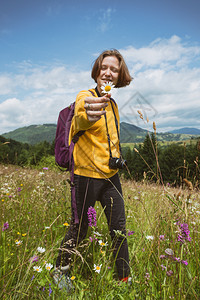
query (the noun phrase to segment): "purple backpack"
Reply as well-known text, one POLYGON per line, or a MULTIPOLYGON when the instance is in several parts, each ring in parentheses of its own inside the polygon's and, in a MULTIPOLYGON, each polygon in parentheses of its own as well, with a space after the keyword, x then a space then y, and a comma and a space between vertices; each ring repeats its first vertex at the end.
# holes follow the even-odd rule
MULTIPOLYGON (((57 123, 56 135, 55 140, 55 160, 57 164, 61 167, 66 168, 66 171, 73 171, 74 166, 73 155, 73 151, 75 143, 77 142, 79 138, 86 131, 80 131, 73 137, 71 142, 69 146, 69 136, 73 115, 74 117, 75 102, 73 102, 70 106, 60 111, 57 123)), ((91 94, 95 97, 95 95, 93 91, 89 90, 91 94)))
POLYGON ((69 145, 69 136, 73 115, 74 117, 75 102, 68 107, 60 111, 57 123, 56 135, 55 140, 55 158, 56 162, 59 166, 65 168, 67 172, 68 171, 72 171, 73 167, 73 151, 75 143, 77 142, 79 138, 84 132, 85 131, 81 131, 76 134, 69 145))

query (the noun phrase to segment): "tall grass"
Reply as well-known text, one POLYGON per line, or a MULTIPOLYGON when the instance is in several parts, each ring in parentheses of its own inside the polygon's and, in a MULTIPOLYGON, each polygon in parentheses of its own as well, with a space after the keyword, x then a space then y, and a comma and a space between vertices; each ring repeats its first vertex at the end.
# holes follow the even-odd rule
POLYGON ((198 192, 193 190, 171 188, 149 183, 145 181, 138 183, 121 179, 125 203, 127 222, 127 236, 129 247, 132 285, 118 282, 112 254, 112 246, 103 210, 97 201, 95 208, 97 212, 97 226, 89 229, 87 237, 77 248, 73 257, 71 272, 74 288, 74 292, 69 295, 58 289, 50 275, 51 271, 45 269, 46 264, 51 263, 54 267, 60 244, 70 222, 71 209, 70 200, 70 188, 67 182, 68 174, 45 168, 40 170, 0 165, 0 200, 1 228, 0 235, 1 239, 0 250, 0 299, 146 299, 200 299, 200 293, 200 246, 199 242, 200 222, 200 196, 198 192), (190 231, 189 236, 185 235, 182 229, 182 224, 187 224, 190 231), (98 274, 94 269, 94 264, 101 267, 98 274), (42 271, 38 272, 34 270, 34 266, 42 267, 42 271), (45 250, 42 254, 36 249, 41 246, 45 250), (99 240, 106 244, 100 246, 99 240))

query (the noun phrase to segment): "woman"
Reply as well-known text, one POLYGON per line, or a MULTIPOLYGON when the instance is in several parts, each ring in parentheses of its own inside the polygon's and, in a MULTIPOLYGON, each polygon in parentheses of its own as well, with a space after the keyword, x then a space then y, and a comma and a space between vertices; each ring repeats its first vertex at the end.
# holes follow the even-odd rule
POLYGON ((82 91, 77 95, 75 107, 75 111, 71 127, 69 144, 75 134, 83 130, 85 131, 78 141, 75 145, 73 153, 74 163, 74 188, 76 204, 72 206, 72 217, 70 227, 62 242, 58 257, 56 263, 56 269, 54 272, 54 278, 56 282, 60 282, 60 287, 67 286, 71 286, 67 271, 70 266, 71 254, 73 250, 86 236, 88 227, 88 207, 94 207, 96 201, 100 201, 105 213, 107 219, 109 230, 113 243, 113 252, 116 264, 119 280, 127 281, 130 270, 128 248, 126 237, 126 227, 124 203, 121 186, 118 174, 118 168, 124 167, 124 162, 121 156, 121 151, 119 137, 119 127, 120 125, 118 108, 109 91, 114 86, 118 88, 129 85, 132 79, 122 56, 117 50, 106 50, 96 60, 92 69, 91 75, 97 85, 95 89, 82 91), (116 237, 116 232, 120 233, 116 237))

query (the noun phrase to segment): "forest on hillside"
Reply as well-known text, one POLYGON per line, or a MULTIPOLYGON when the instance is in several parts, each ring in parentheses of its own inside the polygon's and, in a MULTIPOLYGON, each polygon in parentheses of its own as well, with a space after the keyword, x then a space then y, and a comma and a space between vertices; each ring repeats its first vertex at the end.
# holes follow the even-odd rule
MULTIPOLYGON (((185 179, 191 182, 196 188, 200 188, 200 169, 199 165, 200 153, 200 139, 198 139, 196 143, 183 144, 173 143, 164 147, 160 147, 154 133, 147 134, 142 144, 135 144, 133 148, 127 147, 122 147, 123 158, 127 161, 127 168, 119 171, 126 178, 132 179, 139 181, 146 179, 155 182, 159 181, 160 182, 173 184, 174 186, 183 184, 183 180, 185 179)), ((5 164, 10 164, 22 166, 37 166, 42 164, 49 167, 56 167, 54 156, 54 143, 42 142, 35 145, 25 144, 0 137, 0 163, 5 164)))

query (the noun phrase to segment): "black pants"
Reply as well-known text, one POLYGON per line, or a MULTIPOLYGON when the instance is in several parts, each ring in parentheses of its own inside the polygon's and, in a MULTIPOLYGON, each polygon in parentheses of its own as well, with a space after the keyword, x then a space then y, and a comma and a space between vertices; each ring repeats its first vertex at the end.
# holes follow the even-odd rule
POLYGON ((56 267, 69 265, 71 255, 73 252, 73 248, 83 240, 86 236, 88 228, 88 219, 87 212, 89 207, 94 206, 96 201, 100 201, 106 216, 110 234, 113 242, 113 253, 116 260, 116 265, 119 279, 121 279, 128 276, 129 272, 129 258, 127 241, 126 236, 126 225, 124 203, 121 187, 118 174, 108 179, 100 179, 84 177, 85 176, 74 175, 74 179, 76 199, 77 208, 80 224, 75 224, 74 219, 74 214, 72 208, 72 218, 70 227, 61 244, 61 248, 56 263, 56 267), (123 235, 116 234, 117 229, 123 235))

